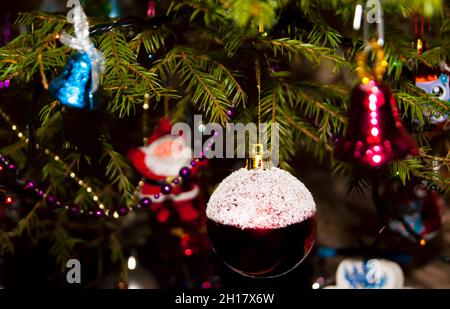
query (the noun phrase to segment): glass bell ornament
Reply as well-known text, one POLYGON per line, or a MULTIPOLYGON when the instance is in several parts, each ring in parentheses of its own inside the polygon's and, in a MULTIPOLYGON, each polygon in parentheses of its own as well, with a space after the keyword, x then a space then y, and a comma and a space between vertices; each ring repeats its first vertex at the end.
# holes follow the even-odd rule
POLYGON ((50 93, 63 104, 67 106, 82 109, 86 109, 93 110, 97 105, 97 99, 92 90, 91 63, 88 54, 84 52, 77 52, 70 57, 62 73, 50 83, 49 88, 50 93))
POLYGON ((255 144, 254 149, 254 157, 249 160, 246 168, 242 168, 234 172, 222 181, 212 195, 208 203, 206 211, 208 236, 213 249, 223 262, 233 270, 243 275, 251 277, 277 277, 289 272, 298 266, 309 253, 315 241, 316 235, 316 208, 313 198, 306 186, 289 173, 281 169, 270 166, 270 160, 263 158, 262 144, 255 144))
POLYGON ((64 105, 81 109, 92 110, 97 107, 98 99, 97 92, 102 74, 105 70, 105 59, 103 54, 95 48, 89 37, 89 25, 85 14, 81 6, 77 6, 73 9, 74 13, 73 19, 75 31, 75 37, 63 32, 60 34, 60 41, 64 44, 78 51, 69 58, 69 59, 62 73, 51 82, 49 86, 49 92, 64 105))
POLYGON ((417 155, 417 147, 415 141, 405 128, 398 114, 396 102, 388 86, 381 81, 387 65, 384 56, 384 50, 374 41, 359 57, 357 70, 363 81, 352 90, 351 97, 351 103, 348 116, 348 123, 345 136, 336 146, 334 154, 336 159, 372 167, 378 167, 390 161, 404 158, 408 155, 417 155), (370 49, 374 49, 376 56, 375 71, 368 75, 363 68, 370 49))

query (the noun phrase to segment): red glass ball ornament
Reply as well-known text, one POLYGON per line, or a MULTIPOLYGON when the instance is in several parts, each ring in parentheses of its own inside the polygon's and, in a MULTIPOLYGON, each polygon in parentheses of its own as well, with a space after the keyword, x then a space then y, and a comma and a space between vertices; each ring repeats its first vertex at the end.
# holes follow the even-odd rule
POLYGON ((251 277, 277 277, 289 272, 298 266, 308 254, 314 244, 316 235, 316 213, 315 204, 310 192, 300 181, 286 171, 276 168, 265 170, 248 170, 244 168, 231 174, 220 184, 211 197, 206 209, 208 236, 213 249, 226 265, 240 274, 251 277))
POLYGON ((336 146, 334 154, 336 159, 366 166, 377 167, 381 166, 393 160, 401 159, 409 155, 416 155, 418 151, 415 141, 405 128, 398 114, 396 102, 388 86, 383 83, 374 81, 370 81, 366 84, 361 83, 354 88, 351 94, 351 105, 349 111, 347 130, 345 136, 336 146))

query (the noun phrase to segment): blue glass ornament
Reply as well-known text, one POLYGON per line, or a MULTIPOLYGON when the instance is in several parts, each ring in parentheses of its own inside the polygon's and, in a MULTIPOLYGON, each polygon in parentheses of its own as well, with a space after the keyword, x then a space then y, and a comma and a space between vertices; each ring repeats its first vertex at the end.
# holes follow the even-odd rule
POLYGON ((82 109, 86 109, 91 110, 97 108, 97 99, 95 94, 92 89, 92 74, 91 76, 92 69, 90 59, 86 52, 77 52, 70 57, 62 73, 50 83, 49 88, 50 93, 63 104, 67 106, 82 109))

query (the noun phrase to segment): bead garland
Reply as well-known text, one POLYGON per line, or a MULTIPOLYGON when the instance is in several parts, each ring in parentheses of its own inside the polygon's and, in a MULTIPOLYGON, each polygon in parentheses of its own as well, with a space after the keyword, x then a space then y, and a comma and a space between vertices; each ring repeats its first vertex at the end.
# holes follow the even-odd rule
POLYGON ((7 80, 1 81, 0 82, 0 89, 3 88, 9 88, 10 84, 10 80, 8 78, 7 80))
POLYGON ((368 84, 370 80, 374 80, 381 81, 386 71, 388 64, 385 57, 385 53, 383 47, 375 41, 370 41, 361 53, 358 54, 357 59, 357 66, 356 70, 363 84, 368 84), (371 50, 375 53, 375 62, 374 67, 372 71, 367 71, 365 67, 368 61, 369 54, 371 50))
MULTIPOLYGON (((83 180, 56 154, 47 148, 44 148, 44 153, 52 158, 56 162, 62 165, 67 175, 81 187, 85 189, 90 195, 93 202, 97 203, 97 208, 93 210, 84 210, 74 205, 70 206, 69 204, 63 203, 54 195, 45 193, 42 189, 37 186, 37 181, 30 179, 26 179, 22 176, 15 163, 0 154, 0 172, 4 170, 11 172, 17 177, 15 181, 20 183, 25 191, 35 192, 40 199, 44 199, 51 205, 68 210, 72 214, 84 214, 100 218, 104 216, 117 219, 126 215, 131 211, 137 209, 144 208, 148 209, 152 203, 152 199, 147 197, 143 198, 135 205, 130 208, 126 207, 122 207, 114 211, 106 207, 101 201, 100 195, 96 193, 92 187, 87 182, 83 180)), ((168 195, 173 191, 174 187, 189 179, 191 173, 191 169, 197 165, 199 161, 205 160, 205 158, 202 151, 200 158, 196 158, 192 160, 189 166, 182 167, 179 172, 178 176, 168 179, 161 186, 161 193, 157 193, 152 196, 155 200, 159 199, 162 195, 168 195)), ((10 125, 11 130, 17 133, 17 137, 26 143, 29 143, 29 139, 25 135, 11 120, 9 116, 0 108, 0 114, 10 125)), ((234 105, 226 113, 231 117, 235 115, 234 105)), ((204 149, 207 150, 215 143, 212 138, 204 149)), ((136 189, 135 193, 144 185, 144 181, 140 180, 136 189)), ((142 108, 146 111, 150 107, 147 101, 142 108)), ((36 143, 36 149, 43 149, 40 145, 36 143)), ((213 132, 213 138, 218 135, 217 132, 213 132)))

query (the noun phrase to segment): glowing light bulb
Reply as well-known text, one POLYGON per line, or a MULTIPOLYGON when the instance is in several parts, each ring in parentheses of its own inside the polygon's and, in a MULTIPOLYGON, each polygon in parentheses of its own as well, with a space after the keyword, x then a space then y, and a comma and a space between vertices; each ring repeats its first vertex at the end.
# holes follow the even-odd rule
POLYGON ((137 265, 137 262, 135 257, 134 256, 130 256, 128 259, 127 264, 128 269, 131 270, 135 270, 137 265))
POLYGON ((5 204, 10 206, 11 205, 15 204, 14 203, 14 198, 11 196, 6 196, 5 199, 5 204))
POLYGON ((379 132, 378 128, 375 127, 371 129, 371 135, 374 136, 378 136, 379 132))
POLYGON ((372 161, 375 163, 380 163, 382 158, 380 155, 375 155, 372 157, 372 161))

